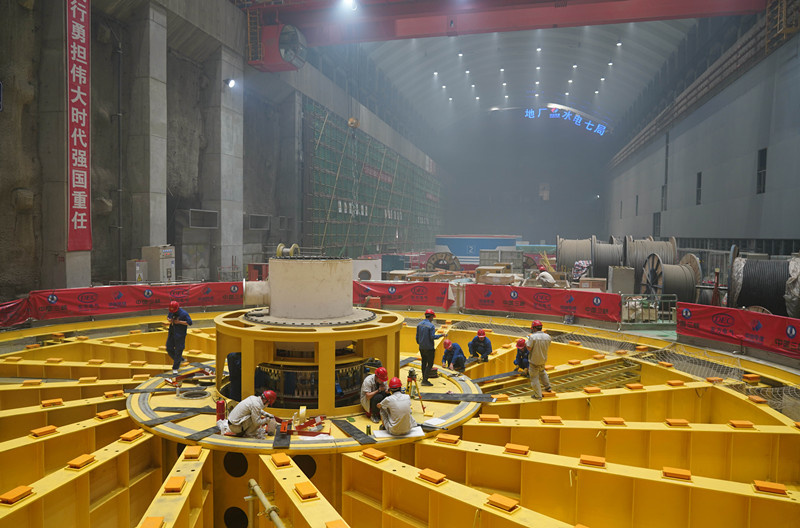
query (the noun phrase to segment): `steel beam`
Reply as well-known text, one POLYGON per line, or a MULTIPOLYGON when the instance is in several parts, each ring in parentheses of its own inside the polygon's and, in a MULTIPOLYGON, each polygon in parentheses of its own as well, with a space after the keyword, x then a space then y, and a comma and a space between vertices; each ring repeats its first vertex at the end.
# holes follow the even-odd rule
POLYGON ((357 11, 345 12, 338 0, 305 2, 289 2, 277 5, 261 3, 248 9, 261 10, 263 23, 272 23, 276 20, 296 26, 305 34, 309 46, 319 46, 358 42, 390 40, 566 27, 748 14, 764 11, 766 0, 670 0, 657 2, 650 0, 615 0, 547 2, 493 1, 487 0, 467 2, 397 1, 355 0, 359 6, 357 11))

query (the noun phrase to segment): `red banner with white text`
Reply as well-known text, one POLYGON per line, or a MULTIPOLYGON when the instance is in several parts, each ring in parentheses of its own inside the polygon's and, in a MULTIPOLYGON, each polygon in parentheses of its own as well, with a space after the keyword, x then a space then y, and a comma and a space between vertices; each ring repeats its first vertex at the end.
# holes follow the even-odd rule
POLYGON ((677 334, 698 337, 771 351, 796 359, 800 359, 800 337, 797 332, 800 327, 800 320, 791 318, 736 309, 687 303, 677 303, 677 334))
POLYGON ((91 19, 90 0, 69 0, 65 3, 66 15, 66 92, 67 152, 68 211, 67 224, 67 251, 86 251, 92 249, 91 211, 90 150, 91 143, 90 132, 91 113, 90 106, 91 93, 90 56, 90 25, 91 19))
POLYGON ((20 299, 0 304, 0 327, 7 327, 23 323, 30 317, 28 298, 25 299, 20 299))
POLYGON ((36 319, 51 319, 56 318, 133 312, 142 310, 167 309, 169 302, 173 300, 178 301, 182 307, 242 304, 242 284, 238 282, 210 282, 193 284, 151 286, 143 285, 105 286, 97 287, 39 291, 33 291, 29 295, 30 316, 36 319))
POLYGON ((353 281, 353 304, 363 304, 367 296, 380 297, 383 305, 426 306, 444 306, 448 293, 449 283, 433 282, 359 282, 353 281))
POLYGON ((564 290, 560 289, 534 288, 493 285, 473 284, 466 286, 465 308, 472 310, 488 310, 555 315, 561 316, 571 314, 577 317, 616 322, 621 321, 621 311, 620 296, 616 294, 579 291, 579 289, 564 290))

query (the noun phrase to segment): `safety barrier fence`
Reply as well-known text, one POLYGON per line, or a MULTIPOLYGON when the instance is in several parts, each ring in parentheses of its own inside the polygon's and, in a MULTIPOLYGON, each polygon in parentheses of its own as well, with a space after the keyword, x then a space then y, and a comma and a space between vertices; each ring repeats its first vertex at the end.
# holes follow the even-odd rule
MULTIPOLYGON (((796 319, 735 309, 677 302, 669 296, 625 295, 585 291, 476 284, 457 285, 441 282, 371 282, 353 281, 353 303, 364 304, 368 297, 379 297, 383 306, 441 306, 446 309, 455 303, 458 309, 534 314, 622 323, 637 322, 675 322, 678 334, 711 339, 774 352, 800 360, 800 341, 796 319)), ((166 308, 171 300, 176 300, 183 306, 241 306, 243 299, 242 282, 218 282, 174 285, 132 285, 33 291, 26 298, 0 304, 0 328, 24 323, 29 319, 46 320, 60 318, 96 316, 166 308)))
POLYGON ((799 320, 791 318, 738 309, 683 303, 678 303, 676 328, 679 335, 691 336, 756 348, 773 352, 795 359, 800 359, 800 338, 798 334, 799 320))

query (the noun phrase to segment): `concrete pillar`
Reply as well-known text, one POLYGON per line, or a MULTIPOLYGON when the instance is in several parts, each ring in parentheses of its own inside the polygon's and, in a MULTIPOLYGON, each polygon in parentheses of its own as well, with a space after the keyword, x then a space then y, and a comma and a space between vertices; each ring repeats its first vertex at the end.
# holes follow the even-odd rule
POLYGON ((215 231, 212 240, 210 269, 211 277, 217 279, 231 279, 242 275, 243 211, 243 57, 222 45, 203 66, 209 80, 205 110, 205 130, 207 146, 201 157, 200 188, 202 208, 219 212, 219 229, 215 231), (231 88, 224 84, 225 79, 233 79, 237 84, 231 88), (218 268, 231 273, 219 275, 218 268), (233 267, 239 271, 234 273, 233 267))
POLYGON ((43 186, 42 199, 43 220, 42 225, 42 256, 41 285, 42 289, 91 286, 91 251, 67 251, 67 208, 68 196, 66 108, 66 67, 65 3, 60 2, 43 2, 42 7, 42 48, 39 81, 39 157, 41 161, 43 186))
POLYGON ((278 215, 289 219, 285 230, 280 231, 280 236, 285 244, 290 245, 294 243, 302 244, 301 235, 303 197, 302 192, 302 158, 303 154, 302 133, 302 95, 299 91, 295 91, 280 104, 279 111, 280 115, 279 144, 280 154, 276 188, 279 189, 280 195, 277 201, 278 215))
POLYGON ((131 98, 128 110, 129 128, 127 158, 127 180, 125 184, 131 197, 131 218, 129 226, 123 225, 123 233, 130 232, 127 258, 141 258, 140 247, 167 244, 166 220, 167 158, 167 17, 166 10, 157 4, 147 2, 139 9, 131 19, 132 46, 125 59, 131 61, 132 75, 131 98))

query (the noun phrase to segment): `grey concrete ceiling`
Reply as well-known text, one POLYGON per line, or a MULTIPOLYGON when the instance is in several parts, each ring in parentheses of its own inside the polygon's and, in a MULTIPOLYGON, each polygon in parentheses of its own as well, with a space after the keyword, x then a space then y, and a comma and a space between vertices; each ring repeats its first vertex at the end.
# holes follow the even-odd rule
POLYGON ((620 120, 698 20, 680 20, 552 29, 369 43, 361 44, 378 66, 435 130, 443 130, 466 118, 492 111, 519 112, 521 119, 526 108, 541 107, 554 103, 578 109, 587 114, 601 118, 611 127, 620 120))

